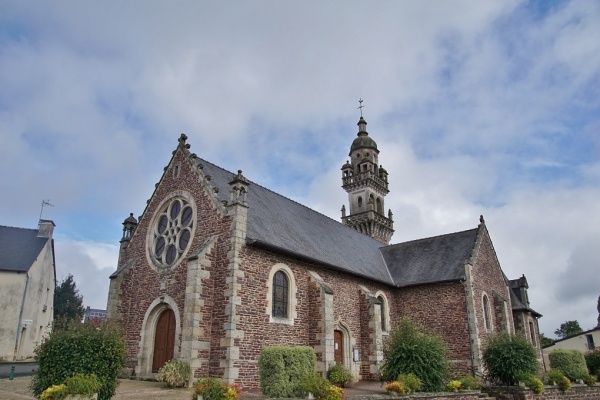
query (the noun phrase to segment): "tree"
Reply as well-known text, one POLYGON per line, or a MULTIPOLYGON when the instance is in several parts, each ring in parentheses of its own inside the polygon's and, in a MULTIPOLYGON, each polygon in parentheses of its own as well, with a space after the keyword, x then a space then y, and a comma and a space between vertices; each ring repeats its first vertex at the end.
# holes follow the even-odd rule
POLYGON ((79 294, 75 283, 71 274, 70 274, 55 288, 54 297, 54 318, 57 319, 61 318, 71 320, 75 319, 80 320, 83 316, 85 311, 83 305, 83 297, 79 294))
POLYGON ((551 345, 555 342, 554 340, 545 336, 543 332, 542 334, 541 332, 540 337, 541 346, 544 347, 551 345))
POLYGON ((576 335, 583 331, 579 324, 577 320, 572 321, 567 321, 561 324, 559 329, 554 332, 558 337, 562 339, 576 335))

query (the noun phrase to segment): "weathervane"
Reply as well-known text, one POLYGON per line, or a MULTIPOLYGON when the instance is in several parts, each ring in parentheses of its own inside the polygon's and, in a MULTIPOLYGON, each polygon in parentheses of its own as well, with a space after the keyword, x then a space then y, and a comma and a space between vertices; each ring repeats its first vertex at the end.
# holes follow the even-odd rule
POLYGON ((362 109, 364 106, 362 105, 363 101, 362 98, 359 98, 359 104, 360 104, 358 108, 360 110, 361 118, 363 117, 362 113, 362 109))
POLYGON ((45 206, 50 206, 54 207, 55 206, 50 203, 50 199, 46 200, 42 200, 41 206, 40 217, 39 219, 41 220, 42 215, 44 207, 45 206))

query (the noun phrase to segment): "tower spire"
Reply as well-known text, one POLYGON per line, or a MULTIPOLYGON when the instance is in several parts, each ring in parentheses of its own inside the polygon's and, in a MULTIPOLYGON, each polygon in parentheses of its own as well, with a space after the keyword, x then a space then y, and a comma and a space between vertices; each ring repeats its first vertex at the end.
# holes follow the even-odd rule
POLYGON ((348 194, 349 202, 349 212, 347 216, 344 208, 342 212, 342 222, 360 232, 374 238, 383 243, 388 244, 394 231, 391 209, 388 213, 388 217, 385 216, 384 199, 388 192, 388 173, 378 162, 379 151, 376 143, 369 135, 366 129, 367 124, 362 115, 362 99, 359 100, 361 115, 358 124, 358 133, 351 146, 349 154, 350 159, 342 167, 342 186, 348 194))

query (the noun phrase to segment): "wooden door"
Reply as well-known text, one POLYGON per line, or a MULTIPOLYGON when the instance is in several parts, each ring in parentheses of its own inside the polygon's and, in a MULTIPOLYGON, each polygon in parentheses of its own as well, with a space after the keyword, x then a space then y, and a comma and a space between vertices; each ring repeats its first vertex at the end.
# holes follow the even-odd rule
POLYGON ((344 365, 344 356, 343 339, 343 335, 342 331, 338 330, 334 330, 334 358, 336 363, 339 364, 344 365))
POLYGON ((173 310, 169 309, 163 311, 159 317, 156 328, 154 346, 152 372, 156 372, 167 362, 173 358, 175 337, 175 318, 173 310))

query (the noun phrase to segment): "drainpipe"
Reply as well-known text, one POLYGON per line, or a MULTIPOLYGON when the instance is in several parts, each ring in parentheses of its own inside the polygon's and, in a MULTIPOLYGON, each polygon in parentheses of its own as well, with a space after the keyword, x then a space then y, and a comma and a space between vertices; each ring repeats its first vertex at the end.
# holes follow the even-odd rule
POLYGON ((471 366, 471 372, 474 377, 475 375, 474 356, 472 346, 472 340, 470 327, 470 323, 468 307, 468 296, 466 284, 466 278, 463 277, 460 281, 463 285, 465 297, 465 308, 467 323, 469 343, 470 356, 471 366))
POLYGON ((15 361, 17 356, 18 346, 21 334, 21 328, 24 306, 28 287, 28 283, 29 279, 28 272, 26 272, 26 282, 22 300, 17 328, 17 332, 16 336, 14 353, 13 357, 13 361, 15 361))

